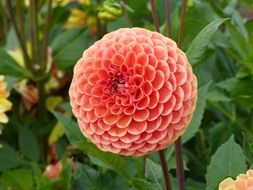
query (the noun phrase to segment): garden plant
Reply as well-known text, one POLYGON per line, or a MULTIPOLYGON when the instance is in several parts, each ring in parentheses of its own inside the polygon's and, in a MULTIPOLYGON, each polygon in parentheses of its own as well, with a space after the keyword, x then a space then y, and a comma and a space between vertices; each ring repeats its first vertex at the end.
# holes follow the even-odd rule
POLYGON ((0 190, 166 190, 253 190, 253 0, 0 0, 0 186, 0 190))

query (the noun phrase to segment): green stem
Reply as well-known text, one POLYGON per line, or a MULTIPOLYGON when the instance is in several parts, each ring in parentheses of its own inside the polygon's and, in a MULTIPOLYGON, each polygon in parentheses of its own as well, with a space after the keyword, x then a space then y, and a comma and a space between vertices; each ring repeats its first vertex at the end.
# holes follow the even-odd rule
POLYGON ((42 71, 45 71, 46 69, 46 67, 48 59, 48 50, 49 36, 50 24, 52 8, 52 0, 48 0, 47 12, 45 24, 44 39, 43 54, 42 67, 42 71))
POLYGON ((38 22, 37 18, 38 14, 37 11, 38 7, 37 4, 37 0, 30 0, 30 30, 31 34, 32 50, 32 59, 33 63, 35 66, 39 66, 41 61, 40 62, 39 55, 39 50, 38 45, 39 47, 38 38, 38 22))
POLYGON ((38 110, 40 118, 41 119, 43 120, 46 119, 47 115, 46 117, 46 101, 45 90, 45 86, 43 82, 41 81, 40 80, 37 84, 39 96, 38 106, 38 110))
POLYGON ((33 69, 30 59, 27 52, 25 42, 24 42, 18 27, 17 23, 15 19, 14 13, 12 9, 12 0, 6 0, 7 9, 9 13, 11 21, 13 25, 18 41, 20 45, 21 50, 25 61, 25 64, 26 68, 30 69, 32 71, 33 69))

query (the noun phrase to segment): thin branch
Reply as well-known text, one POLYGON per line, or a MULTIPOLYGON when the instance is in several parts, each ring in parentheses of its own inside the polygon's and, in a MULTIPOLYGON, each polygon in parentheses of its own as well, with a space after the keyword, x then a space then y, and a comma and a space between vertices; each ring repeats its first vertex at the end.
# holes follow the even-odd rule
POLYGON ((166 25, 168 37, 170 38, 172 37, 172 33, 171 20, 171 9, 170 0, 166 0, 165 6, 166 12, 166 25))
POLYGON ((45 26, 44 37, 43 52, 42 56, 43 54, 43 59, 41 65, 42 63, 42 70, 44 71, 46 67, 48 59, 48 52, 49 36, 50 24, 52 8, 52 0, 48 0, 47 11, 45 26))
POLYGON ((160 32, 159 22, 157 14, 156 5, 154 0, 150 0, 151 9, 152 11, 152 15, 156 31, 159 32, 160 32))
POLYGON ((20 45, 20 47, 22 51, 23 56, 25 61, 25 65, 27 68, 32 70, 32 68, 31 64, 30 59, 27 52, 25 42, 23 40, 20 32, 16 21, 15 18, 14 13, 12 9, 12 0, 6 0, 7 9, 9 13, 10 17, 12 23, 18 40, 20 45))
POLYGON ((187 2, 187 0, 182 0, 182 5, 180 19, 180 23, 178 37, 178 47, 181 48, 182 46, 183 37, 185 22, 185 17, 187 2))
POLYGON ((129 28, 133 27, 132 26, 131 21, 130 21, 128 13, 127 8, 125 4, 125 1, 123 0, 119 0, 119 4, 120 4, 123 11, 125 22, 126 26, 129 28))
POLYGON ((165 155, 164 150, 160 150, 159 152, 160 160, 162 168, 164 179, 166 187, 166 190, 172 190, 170 181, 169 174, 168 170, 167 163, 165 155))

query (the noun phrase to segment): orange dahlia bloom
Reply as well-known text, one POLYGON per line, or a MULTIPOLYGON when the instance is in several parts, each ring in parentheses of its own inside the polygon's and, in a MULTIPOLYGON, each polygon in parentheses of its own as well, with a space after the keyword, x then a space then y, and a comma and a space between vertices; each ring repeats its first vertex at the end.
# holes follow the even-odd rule
POLYGON ((237 176, 236 180, 233 180, 233 179, 229 177, 223 180, 219 185, 219 190, 253 190, 253 170, 251 169, 247 171, 246 174, 241 174, 238 176, 237 176))
POLYGON ((190 65, 187 60, 185 53, 180 50, 174 41, 156 32, 152 32, 141 28, 123 28, 105 35, 102 39, 85 51, 75 66, 73 79, 69 91, 71 105, 75 116, 77 120, 82 133, 100 148, 105 151, 109 151, 123 155, 128 155, 141 156, 164 148, 175 141, 186 129, 196 105, 197 81, 190 65))

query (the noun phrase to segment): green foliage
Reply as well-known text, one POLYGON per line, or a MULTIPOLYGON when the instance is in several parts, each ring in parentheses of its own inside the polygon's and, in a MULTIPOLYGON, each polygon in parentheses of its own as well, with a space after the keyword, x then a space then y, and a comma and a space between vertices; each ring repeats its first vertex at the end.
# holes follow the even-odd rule
POLYGON ((92 41, 92 38, 89 38, 88 34, 88 30, 78 29, 70 29, 72 30, 67 30, 57 35, 52 42, 53 58, 53 60, 58 67, 62 69, 66 69, 72 67, 82 55, 84 49, 88 48, 92 41))
POLYGON ((210 164, 207 169, 207 173, 206 178, 207 182, 207 186, 206 190, 212 190, 217 188, 219 183, 220 182, 225 178, 229 176, 231 177, 235 177, 239 174, 241 173, 245 173, 247 167, 246 164, 246 159, 240 146, 234 141, 234 137, 232 136, 228 141, 218 148, 217 152, 214 154, 211 160, 210 164))
POLYGON ((209 81, 209 83, 199 88, 198 93, 198 97, 197 102, 196 109, 194 112, 193 117, 190 124, 189 125, 187 130, 185 134, 183 135, 182 140, 184 142, 186 142, 194 136, 197 132, 201 124, 201 120, 202 120, 205 108, 206 99, 206 95, 209 87, 211 83, 209 81))
POLYGON ((4 172, 2 176, 1 182, 3 186, 3 188, 7 189, 20 190, 33 190, 33 183, 31 171, 26 169, 15 169, 17 170, 12 170, 4 172))
POLYGON ((14 168, 26 163, 23 159, 20 158, 13 148, 6 144, 2 144, 2 147, 0 149, 0 171, 3 171, 14 168))
POLYGON ((20 149, 26 157, 32 160, 33 161, 38 162, 40 157, 40 148, 37 140, 36 137, 31 131, 24 127, 20 127, 19 132, 19 145, 20 149))
POLYGON ((186 53, 190 64, 194 66, 196 64, 201 60, 206 48, 208 45, 213 35, 218 29, 219 26, 229 18, 225 18, 223 19, 217 19, 212 22, 205 27, 196 37, 192 42, 188 49, 186 53))
MULTIPOLYGON (((36 24, 32 10, 34 1, 11 1, 20 36, 23 41, 32 66, 27 68, 22 65, 24 61, 19 39, 16 34, 7 6, 1 0, 0 7, 0 74, 5 76, 5 80, 8 84, 7 91, 11 94, 8 98, 12 103, 12 110, 6 113, 9 119, 8 124, 0 124, 0 190, 112 190, 116 189, 125 190, 163 190, 165 187, 158 154, 154 153, 143 158, 126 157, 102 151, 95 145, 84 137, 73 117, 68 95, 69 85, 72 79, 73 67, 86 49, 108 32, 130 25, 155 30, 150 5, 147 0, 137 0, 76 1, 68 0, 64 1, 52 1, 52 10, 49 18, 50 22, 46 21, 49 1, 40 1, 35 12, 38 19, 36 24), (54 172, 55 176, 47 176, 48 172, 54 172), (44 46, 48 38, 48 48, 44 46)), ((253 92, 252 88, 253 80, 253 19, 249 18, 253 11, 252 0, 223 0, 218 2, 211 0, 189 0, 187 4, 182 48, 186 53, 198 81, 198 97, 196 109, 188 128, 181 138, 183 142, 183 158, 187 190, 215 190, 223 179, 229 176, 235 177, 253 167, 253 92)), ((172 39, 177 42, 182 1, 171 0, 171 19, 172 39)), ((176 176, 176 165, 174 145, 173 144, 165 151, 173 190, 177 189, 176 176)), ((167 36, 165 1, 155 1, 157 10, 161 33, 167 36)), ((2 87, 0 82, 0 119, 2 114, 1 93, 2 87)))
POLYGON ((31 72, 23 68, 19 65, 18 64, 5 50, 1 48, 0 51, 0 74, 8 75, 13 76, 20 78, 31 78, 32 76, 31 72))

